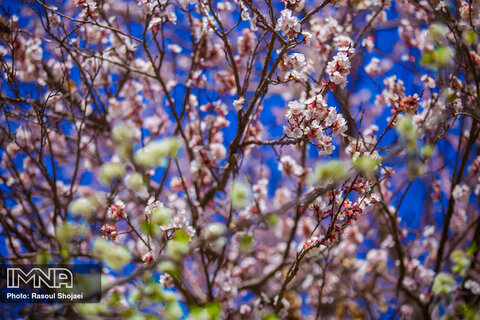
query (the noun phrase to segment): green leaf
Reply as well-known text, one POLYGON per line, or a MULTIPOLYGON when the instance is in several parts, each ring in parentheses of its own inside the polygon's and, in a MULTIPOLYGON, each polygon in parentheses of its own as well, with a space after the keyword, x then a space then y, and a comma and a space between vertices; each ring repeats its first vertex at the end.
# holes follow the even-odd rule
POLYGON ((278 216, 277 216, 273 214, 272 214, 267 217, 268 221, 271 225, 275 225, 278 221, 278 216))
POLYGON ((221 311, 221 305, 218 301, 214 301, 206 304, 206 309, 212 318, 215 318, 219 316, 221 311))
POLYGON ((470 246, 467 250, 467 254, 471 255, 475 255, 476 252, 478 252, 479 248, 476 242, 474 241, 473 241, 470 246))
POLYGON ((183 230, 179 229, 180 230, 177 230, 175 235, 173 239, 178 242, 188 243, 190 239, 190 238, 183 230))

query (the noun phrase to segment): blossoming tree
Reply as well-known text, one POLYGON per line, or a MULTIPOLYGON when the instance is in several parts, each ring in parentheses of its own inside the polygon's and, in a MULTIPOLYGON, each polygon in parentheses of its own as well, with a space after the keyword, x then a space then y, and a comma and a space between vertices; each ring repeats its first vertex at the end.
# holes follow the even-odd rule
POLYGON ((2 263, 75 263, 94 260, 103 262, 102 301, 97 304, 59 305, 28 305, 14 312, 33 317, 109 318, 272 319, 376 318, 435 319, 439 317, 477 319, 480 296, 480 219, 478 201, 480 190, 479 124, 480 118, 480 1, 390 0, 257 1, 167 0, 114 1, 106 0, 25 0, 4 3, 0 23, 1 105, 0 236, 2 263))

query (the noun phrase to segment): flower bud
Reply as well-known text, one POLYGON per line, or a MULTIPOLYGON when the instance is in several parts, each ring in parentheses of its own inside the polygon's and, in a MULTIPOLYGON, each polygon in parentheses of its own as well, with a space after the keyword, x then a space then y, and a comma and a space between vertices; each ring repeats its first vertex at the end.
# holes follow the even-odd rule
POLYGON ((243 234, 245 235, 241 235, 238 240, 239 244, 239 248, 241 252, 246 254, 250 253, 252 249, 254 244, 254 240, 253 235, 249 234, 243 234))
POLYGON ((126 178, 126 183, 127 187, 133 190, 138 192, 139 191, 145 186, 144 180, 142 175, 138 173, 131 173, 133 174, 129 174, 126 178))
POLYGON ((435 41, 440 42, 446 39, 445 38, 445 37, 448 32, 448 27, 441 23, 434 23, 430 25, 429 30, 428 28, 430 38, 435 41))
POLYGON ((461 275, 462 276, 464 276, 467 270, 471 263, 470 258, 466 253, 461 250, 454 250, 450 256, 450 260, 455 264, 452 267, 452 271, 461 275))
POLYGON ((346 173, 344 163, 341 161, 334 160, 326 162, 320 164, 316 167, 312 177, 312 182, 317 183, 321 183, 339 180, 345 177, 346 173))
POLYGON ((100 179, 101 183, 105 185, 109 185, 112 181, 114 179, 122 178, 125 174, 125 170, 122 164, 119 163, 109 162, 103 165, 100 170, 100 179))
POLYGON ((447 294, 453 291, 455 287, 455 279, 450 275, 444 272, 440 273, 435 277, 433 285, 432 290, 435 294, 447 294))
POLYGON ((56 227, 55 232, 56 237, 59 243, 63 245, 67 245, 69 241, 83 235, 85 235, 86 231, 86 229, 84 225, 78 223, 72 222, 66 222, 56 227))
POLYGON ((180 261, 184 258, 183 257, 187 255, 189 251, 189 245, 188 243, 174 240, 170 240, 167 244, 166 249, 166 255, 172 259, 177 260, 175 261, 180 261))
POLYGON ((357 168, 364 172, 374 172, 377 170, 378 166, 381 161, 379 159, 369 158, 371 157, 360 156, 353 161, 353 165, 357 168))
POLYGON ((465 44, 469 45, 475 43, 477 40, 477 36, 476 32, 472 29, 471 29, 463 32, 462 37, 465 44))
POLYGON ((440 67, 444 66, 448 64, 452 61, 454 52, 452 48, 447 46, 438 46, 438 48, 433 52, 432 57, 435 63, 440 67))
POLYGON ((131 255, 128 249, 123 246, 113 244, 113 243, 102 238, 97 238, 94 242, 93 246, 95 255, 99 258, 106 262, 111 268, 115 269, 119 269, 123 267, 131 261, 131 255))
POLYGON ((124 123, 120 123, 113 128, 112 133, 112 140, 117 143, 128 143, 133 141, 135 137, 135 131, 131 128, 130 128, 124 123))
POLYGON ((69 208, 71 213, 75 215, 79 215, 82 216, 87 219, 91 217, 92 213, 94 212, 96 208, 98 203, 94 197, 89 197, 91 198, 80 198, 73 200, 70 204, 69 208))
POLYGON ((172 157, 176 157, 179 149, 180 149, 181 145, 180 140, 177 138, 169 138, 159 141, 154 141, 147 145, 146 148, 150 151, 152 155, 156 157, 161 158, 168 156, 172 157))
POLYGON ((410 117, 400 117, 398 121, 397 130, 397 132, 399 132, 406 144, 407 150, 410 153, 415 153, 417 150, 417 129, 415 125, 410 117))
POLYGON ((151 219, 152 223, 153 223, 160 226, 166 226, 170 224, 172 219, 172 214, 170 210, 166 208, 162 207, 157 207, 152 210, 151 217, 151 219))
POLYGON ((117 145, 116 152, 119 156, 122 161, 128 160, 129 159, 134 147, 132 143, 122 143, 117 145))
POLYGON ((181 142, 178 138, 174 137, 175 138, 169 138, 159 141, 153 141, 135 153, 135 161, 139 164, 146 167, 152 167, 161 166, 165 165, 164 157, 173 157, 173 158, 177 157, 178 152, 181 146, 181 142))
POLYGON ((166 304, 164 311, 164 315, 165 315, 167 319, 178 319, 182 317, 183 316, 183 312, 181 307, 180 307, 179 303, 175 301, 176 302, 170 302, 166 304))
POLYGON ((231 199, 233 208, 237 209, 245 207, 247 205, 248 199, 250 195, 250 191, 249 187, 245 184, 241 182, 235 180, 232 184, 232 188, 231 199))
POLYGON ((184 231, 180 229, 181 230, 177 230, 174 238, 168 241, 166 248, 166 253, 168 257, 177 261, 181 261, 190 251, 189 242, 189 237, 184 231))
POLYGON ((426 158, 430 158, 433 154, 434 150, 434 146, 429 144, 425 145, 424 145, 421 150, 421 154, 426 158))
POLYGON ((224 225, 220 223, 210 223, 205 229, 204 234, 206 239, 218 238, 220 236, 224 235, 226 231, 225 225, 224 225))
POLYGON ((147 149, 146 148, 142 148, 137 151, 134 156, 135 162, 140 165, 148 168, 162 166, 164 165, 164 159, 155 158, 153 154, 147 149))
POLYGON ((169 261, 166 261, 159 263, 157 269, 162 272, 170 275, 173 277, 177 277, 181 275, 181 272, 179 268, 173 262, 169 261))

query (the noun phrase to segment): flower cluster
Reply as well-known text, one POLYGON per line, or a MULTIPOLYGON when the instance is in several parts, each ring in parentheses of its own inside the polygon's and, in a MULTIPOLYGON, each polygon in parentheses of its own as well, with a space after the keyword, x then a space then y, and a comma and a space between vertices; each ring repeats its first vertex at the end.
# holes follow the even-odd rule
POLYGON ((242 32, 242 37, 241 35, 238 39, 238 50, 240 59, 253 53, 256 43, 256 36, 254 32, 250 29, 244 29, 242 32))
POLYGON ((327 66, 326 71, 329 76, 329 80, 336 85, 344 89, 347 83, 347 78, 350 73, 351 65, 349 56, 354 53, 354 49, 350 47, 345 47, 343 46, 339 48, 338 53, 334 56, 332 60, 328 62, 327 66))
POLYGON ((301 32, 301 25, 297 17, 293 15, 291 10, 289 9, 285 9, 281 11, 281 15, 277 22, 276 30, 282 31, 286 37, 290 38, 297 34, 301 32))
POLYGON ((307 81, 309 75, 313 70, 311 61, 307 61, 304 55, 300 53, 294 53, 285 57, 280 67, 284 70, 285 74, 282 81, 287 81, 293 79, 299 81, 307 81))
POLYGON ((288 9, 295 13, 298 12, 299 12, 304 8, 305 4, 305 0, 282 0, 282 1, 287 9, 288 9))
POLYGON ((298 139, 306 138, 316 145, 319 149, 319 155, 330 155, 335 147, 332 143, 332 137, 343 134, 347 131, 346 121, 341 114, 337 113, 337 110, 333 107, 329 107, 321 94, 317 95, 303 102, 295 101, 289 102, 286 117, 289 126, 284 128, 286 135, 291 138, 298 139), (328 129, 331 133, 326 132, 328 129))
POLYGON ((120 218, 126 219, 127 218, 127 214, 125 211, 125 203, 124 205, 123 201, 117 201, 108 208, 107 213, 108 218, 115 220, 117 220, 120 218))
POLYGON ((289 156, 283 156, 280 160, 280 162, 278 168, 281 172, 287 175, 290 175, 301 176, 303 172, 303 170, 301 166, 299 166, 293 158, 289 156))

